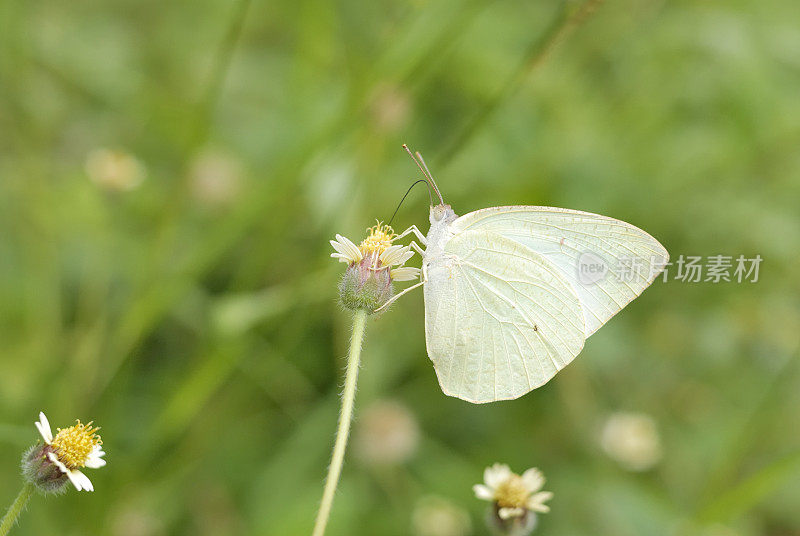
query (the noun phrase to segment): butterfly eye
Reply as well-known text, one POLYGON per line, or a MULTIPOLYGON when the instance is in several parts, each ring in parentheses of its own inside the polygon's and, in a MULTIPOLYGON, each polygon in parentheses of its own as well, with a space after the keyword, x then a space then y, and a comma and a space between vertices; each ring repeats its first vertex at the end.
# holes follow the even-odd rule
POLYGON ((442 205, 438 205, 433 207, 432 212, 433 218, 437 221, 439 221, 443 219, 446 211, 444 206, 442 205))

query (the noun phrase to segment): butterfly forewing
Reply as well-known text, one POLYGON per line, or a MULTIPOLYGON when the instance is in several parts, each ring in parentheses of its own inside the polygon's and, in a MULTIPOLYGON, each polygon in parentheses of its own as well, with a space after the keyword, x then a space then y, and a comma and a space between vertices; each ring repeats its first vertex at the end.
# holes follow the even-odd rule
POLYGON ((545 383, 572 360, 583 347, 585 328, 581 303, 567 279, 546 259, 530 249, 500 234, 483 230, 469 230, 458 234, 447 242, 443 254, 427 260, 427 281, 425 285, 426 335, 428 354, 432 360, 442 389, 448 395, 479 403, 516 398, 545 383))
POLYGON ((663 269, 669 257, 665 248, 646 232, 623 221, 595 214, 561 208, 526 206, 509 206, 483 209, 461 216, 451 224, 450 229, 455 235, 473 231, 485 231, 499 234, 540 254, 565 277, 579 298, 582 305, 587 338, 645 289, 663 269))

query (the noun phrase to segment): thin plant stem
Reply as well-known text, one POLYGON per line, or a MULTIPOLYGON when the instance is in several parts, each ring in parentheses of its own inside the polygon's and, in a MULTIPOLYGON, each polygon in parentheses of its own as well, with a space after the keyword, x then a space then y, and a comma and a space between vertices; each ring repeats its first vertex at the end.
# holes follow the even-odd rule
POLYGON ((363 310, 357 310, 354 315, 353 328, 347 363, 346 376, 339 422, 331 462, 329 468, 322 499, 317 515, 313 532, 313 536, 323 536, 330 514, 335 493, 341 472, 352 418, 357 379, 359 367, 361 350, 364 335, 367 312, 363 310))
POLYGON ((15 523, 24 509, 34 492, 34 485, 28 482, 26 482, 18 495, 12 504, 8 509, 0 524, 0 536, 6 536, 15 523))

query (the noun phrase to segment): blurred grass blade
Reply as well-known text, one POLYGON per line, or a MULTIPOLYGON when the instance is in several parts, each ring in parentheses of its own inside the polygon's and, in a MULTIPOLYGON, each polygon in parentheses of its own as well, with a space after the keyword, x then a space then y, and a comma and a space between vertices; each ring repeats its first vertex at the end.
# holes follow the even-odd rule
POLYGON ((724 523, 747 511, 779 489, 786 483, 791 480, 797 481, 800 476, 800 450, 767 466, 728 491, 723 493, 699 512, 695 518, 702 523, 724 523))

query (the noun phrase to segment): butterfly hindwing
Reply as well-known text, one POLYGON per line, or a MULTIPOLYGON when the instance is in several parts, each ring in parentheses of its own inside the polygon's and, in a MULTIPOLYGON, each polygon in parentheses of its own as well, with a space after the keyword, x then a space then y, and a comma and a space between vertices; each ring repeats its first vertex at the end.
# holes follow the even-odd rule
POLYGON ((457 234, 445 244, 444 254, 431 259, 427 266, 427 281, 425 285, 426 339, 428 354, 433 362, 441 387, 446 394, 477 403, 516 398, 545 383, 572 360, 583 348, 585 328, 581 303, 567 279, 547 259, 523 245, 497 233, 484 230, 468 230, 457 234))

